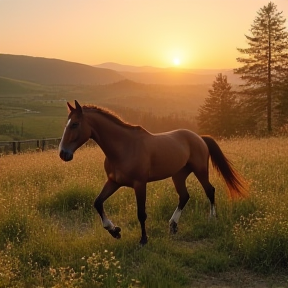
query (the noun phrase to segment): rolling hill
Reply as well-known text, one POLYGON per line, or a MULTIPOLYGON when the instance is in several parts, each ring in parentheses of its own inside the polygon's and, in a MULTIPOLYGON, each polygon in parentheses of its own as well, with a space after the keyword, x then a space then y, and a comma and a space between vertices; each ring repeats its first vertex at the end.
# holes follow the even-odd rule
POLYGON ((14 79, 48 85, 102 85, 117 82, 123 80, 125 77, 113 70, 101 68, 97 68, 87 65, 71 62, 55 59, 51 59, 39 57, 24 56, 20 55, 0 54, 0 77, 2 77, 14 79))
POLYGON ((102 68, 109 69, 121 72, 129 72, 142 73, 144 72, 149 73, 160 72, 164 69, 161 68, 149 66, 139 66, 125 65, 113 62, 105 62, 107 63, 102 63, 98 65, 94 65, 94 67, 98 68, 102 68))
POLYGON ((235 85, 241 84, 241 80, 238 75, 234 74, 232 69, 183 69, 174 67, 166 68, 160 68, 148 66, 139 66, 123 65, 116 63, 108 62, 93 66, 99 68, 103 68, 115 70, 125 78, 140 83, 147 84, 170 85, 201 85, 212 84, 216 76, 220 73, 227 76, 228 82, 235 85))
POLYGON ((212 70, 168 68, 160 68, 148 66, 140 67, 128 65, 123 65, 110 62, 92 66, 55 59, 51 59, 40 57, 35 57, 19 55, 0 54, 0 77, 13 79, 45 85, 104 85, 113 83, 128 79, 138 83, 164 85, 211 85, 218 73, 222 73, 228 77, 228 82, 236 85, 241 83, 240 77, 233 74, 233 70, 214 69, 212 70))

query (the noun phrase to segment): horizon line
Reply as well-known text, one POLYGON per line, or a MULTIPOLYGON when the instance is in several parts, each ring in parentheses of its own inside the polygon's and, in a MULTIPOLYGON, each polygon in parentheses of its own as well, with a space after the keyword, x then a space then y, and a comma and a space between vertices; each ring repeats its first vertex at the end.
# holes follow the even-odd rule
POLYGON ((121 66, 128 66, 136 68, 152 68, 162 70, 168 69, 179 70, 233 70, 237 68, 238 67, 213 68, 189 68, 181 66, 182 65, 176 66, 169 66, 163 67, 155 66, 147 64, 145 65, 129 64, 125 64, 117 62, 111 61, 107 61, 97 64, 89 64, 82 62, 71 60, 46 56, 37 56, 25 54, 21 54, 1 53, 0 51, 0 55, 5 55, 22 56, 36 58, 42 58, 52 60, 57 60, 74 63, 85 65, 89 66, 94 67, 106 64, 113 64, 121 66))

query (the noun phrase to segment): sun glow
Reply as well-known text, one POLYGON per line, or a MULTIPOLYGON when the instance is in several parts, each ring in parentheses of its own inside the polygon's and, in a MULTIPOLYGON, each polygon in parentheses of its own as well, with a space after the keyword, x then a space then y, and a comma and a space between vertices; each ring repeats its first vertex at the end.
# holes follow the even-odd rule
POLYGON ((179 58, 177 57, 176 56, 173 60, 174 67, 175 66, 179 66, 181 62, 179 58))

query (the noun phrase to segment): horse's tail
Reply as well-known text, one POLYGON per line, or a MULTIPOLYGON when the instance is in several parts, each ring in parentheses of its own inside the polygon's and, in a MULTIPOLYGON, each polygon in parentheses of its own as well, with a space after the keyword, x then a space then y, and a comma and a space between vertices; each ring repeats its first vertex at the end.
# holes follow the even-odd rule
POLYGON ((230 195, 233 199, 236 196, 244 197, 248 194, 246 185, 244 180, 238 172, 234 169, 232 164, 225 156, 219 146, 213 138, 209 136, 201 136, 204 141, 208 147, 213 167, 221 174, 225 181, 230 193, 230 195))

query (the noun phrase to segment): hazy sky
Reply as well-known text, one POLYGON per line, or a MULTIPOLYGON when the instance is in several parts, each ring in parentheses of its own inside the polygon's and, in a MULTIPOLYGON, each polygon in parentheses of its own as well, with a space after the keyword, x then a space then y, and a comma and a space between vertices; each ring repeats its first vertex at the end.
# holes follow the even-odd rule
MULTIPOLYGON (((235 47, 243 48, 247 47, 244 34, 249 34, 249 30, 260 8, 268 4, 269 0, 0 0, 0 53, 47 57, 60 59, 92 65, 107 62, 116 62, 122 64, 142 66, 147 65, 151 66, 166 67, 173 66, 175 61, 180 61, 180 67, 191 68, 233 68, 237 67, 236 57, 240 56, 235 47)), ((283 15, 288 21, 288 0, 274 0, 279 12, 283 10, 283 15)))

